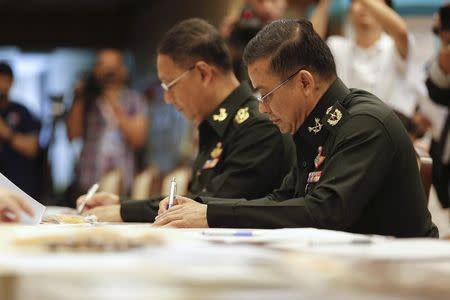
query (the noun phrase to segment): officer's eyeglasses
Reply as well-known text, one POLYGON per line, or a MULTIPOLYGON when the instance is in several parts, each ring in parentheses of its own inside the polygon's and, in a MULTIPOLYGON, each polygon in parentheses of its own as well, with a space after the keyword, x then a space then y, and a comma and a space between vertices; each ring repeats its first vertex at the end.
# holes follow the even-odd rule
POLYGON ((304 67, 300 68, 295 72, 288 77, 287 79, 282 82, 277 86, 267 93, 263 95, 257 95, 257 100, 262 103, 266 103, 264 101, 268 99, 269 96, 288 82, 303 69, 303 68, 304 67))
POLYGON ((195 68, 195 65, 194 65, 180 75, 170 82, 166 84, 167 83, 162 82, 161 85, 162 88, 167 92, 172 87, 180 80, 185 76, 191 71, 195 68))

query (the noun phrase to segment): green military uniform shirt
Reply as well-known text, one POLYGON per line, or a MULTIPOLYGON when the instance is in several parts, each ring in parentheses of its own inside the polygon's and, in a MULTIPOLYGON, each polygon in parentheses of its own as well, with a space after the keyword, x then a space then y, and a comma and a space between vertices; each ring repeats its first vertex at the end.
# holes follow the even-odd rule
POLYGON ((408 136, 399 119, 387 106, 374 96, 362 90, 350 90, 337 78, 293 137, 297 147, 297 164, 284 180, 282 186, 264 198, 251 201, 243 199, 220 199, 200 197, 203 202, 208 204, 207 211, 207 220, 210 227, 278 228, 283 227, 312 227, 358 233, 388 235, 400 237, 435 237, 439 235, 436 226, 432 223, 419 173, 414 149, 408 136))
MULTIPOLYGON (((277 127, 258 111, 258 105, 247 82, 243 83, 231 93, 211 115, 199 125, 199 152, 194 162, 188 197, 208 196, 232 198, 241 197, 252 199, 263 197, 276 188, 280 186, 284 177, 295 163, 295 146, 291 136, 281 134, 277 127)), ((160 198, 141 201, 127 201, 121 204, 121 216, 124 221, 141 221, 153 222, 157 212, 160 198)))

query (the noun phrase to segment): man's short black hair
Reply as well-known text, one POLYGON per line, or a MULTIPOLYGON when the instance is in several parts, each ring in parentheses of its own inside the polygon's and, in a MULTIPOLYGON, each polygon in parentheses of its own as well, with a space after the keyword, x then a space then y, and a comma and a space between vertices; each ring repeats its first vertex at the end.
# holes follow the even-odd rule
POLYGON ((165 34, 158 47, 158 54, 167 55, 177 64, 186 68, 190 67, 197 61, 202 60, 218 67, 224 71, 232 71, 232 66, 230 54, 225 42, 221 37, 216 28, 204 20, 196 18, 191 18, 177 24, 173 27, 165 34))
POLYGON ((439 9, 440 29, 441 30, 446 31, 450 31, 450 3, 448 3, 444 5, 439 9))
POLYGON ((392 0, 385 0, 386 6, 387 4, 390 8, 394 9, 393 2, 392 0))
POLYGON ((0 74, 5 75, 13 79, 14 75, 12 69, 8 63, 2 61, 1 63, 0 61, 0 74))
POLYGON ((271 71, 283 78, 288 76, 293 72, 301 68, 314 72, 321 77, 325 79, 330 79, 336 76, 336 69, 333 56, 328 46, 314 30, 311 22, 305 19, 301 19, 293 20, 288 19, 284 20, 277 20, 265 26, 248 44, 244 52, 243 60, 246 65, 250 64, 261 58, 271 58, 271 71))

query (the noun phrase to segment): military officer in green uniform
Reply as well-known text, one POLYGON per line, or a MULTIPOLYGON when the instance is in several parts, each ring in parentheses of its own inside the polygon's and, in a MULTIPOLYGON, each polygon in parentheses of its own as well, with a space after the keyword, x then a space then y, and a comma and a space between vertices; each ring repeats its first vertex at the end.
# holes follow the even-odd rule
POLYGON ((247 45, 244 56, 252 83, 261 93, 260 108, 283 132, 292 134, 297 147, 297 164, 284 180, 280 188, 262 198, 249 201, 245 199, 220 199, 202 196, 196 197, 199 203, 183 197, 176 197, 176 205, 167 210, 166 206, 167 200, 162 201, 155 224, 180 227, 232 227, 255 228, 311 227, 367 234, 391 235, 398 237, 438 237, 437 227, 432 223, 420 177, 414 149, 399 119, 386 105, 373 95, 361 90, 349 89, 337 78, 333 57, 328 47, 313 30, 311 23, 305 20, 279 20, 268 25, 247 45))
MULTIPOLYGON (((258 111, 258 104, 249 85, 245 83, 240 84, 232 72, 231 61, 227 48, 214 27, 205 21, 198 19, 191 19, 182 22, 175 26, 165 35, 158 48, 157 62, 158 74, 165 92, 166 102, 172 104, 199 128, 199 151, 193 166, 193 176, 189 188, 189 196, 195 198, 200 196, 260 198, 281 184, 282 180, 295 162, 295 147, 291 135, 282 135, 267 117, 258 111)), ((120 205, 118 196, 107 193, 98 193, 86 206, 91 209, 88 213, 95 214, 102 221, 126 221, 153 222, 157 212, 160 198, 143 201, 125 201, 120 205)))

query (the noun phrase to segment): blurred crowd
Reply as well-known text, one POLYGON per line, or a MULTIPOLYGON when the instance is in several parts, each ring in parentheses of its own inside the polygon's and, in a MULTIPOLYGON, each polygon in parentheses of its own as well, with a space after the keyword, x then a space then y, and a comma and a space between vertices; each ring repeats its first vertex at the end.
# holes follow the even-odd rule
MULTIPOLYGON (((115 49, 103 49, 98 51, 95 64, 90 72, 81 78, 74 88, 72 105, 66 115, 67 136, 71 140, 82 140, 82 147, 75 169, 75 180, 64 196, 63 205, 74 206, 76 197, 84 193, 96 182, 103 182, 103 189, 122 195, 138 194, 140 198, 160 193, 164 175, 176 168, 189 166, 197 150, 198 138, 195 126, 187 126, 174 116, 168 118, 170 113, 162 102, 164 94, 159 84, 150 85, 142 94, 130 87, 129 74, 122 51, 115 49), (155 183, 142 194, 135 191, 142 188, 137 179, 144 172, 148 175, 150 171, 154 172, 151 180, 155 183), (152 123, 166 121, 175 133, 153 135, 152 123), (163 145, 159 155, 162 161, 145 159, 149 144, 163 145), (164 155, 174 157, 171 163, 164 163, 164 155)), ((437 110, 447 115, 450 97, 450 3, 444 4, 434 16, 430 35, 434 34, 439 42, 438 49, 434 57, 430 57, 426 66, 415 65, 413 59, 417 44, 405 21, 395 10, 395 1, 385 0, 353 0, 348 11, 349 30, 338 36, 328 34, 337 30, 330 30, 329 16, 333 0, 311 1, 313 8, 309 17, 317 33, 326 40, 335 58, 338 75, 348 87, 366 90, 378 96, 397 113, 416 146, 428 151, 433 159, 433 182, 443 207, 449 207, 450 159, 450 118, 440 122, 433 117, 437 110)), ((41 123, 23 106, 15 103, 9 96, 9 91, 14 83, 14 74, 7 62, 1 62, 0 70, 0 171, 26 192, 38 199, 42 198, 46 164, 45 157, 39 149, 38 138, 41 123)), ((246 80, 248 76, 242 62, 242 53, 248 41, 265 25, 272 21, 286 16, 288 5, 287 0, 247 0, 239 12, 225 16, 219 30, 222 36, 227 42, 231 53, 235 75, 241 81, 246 80)))

